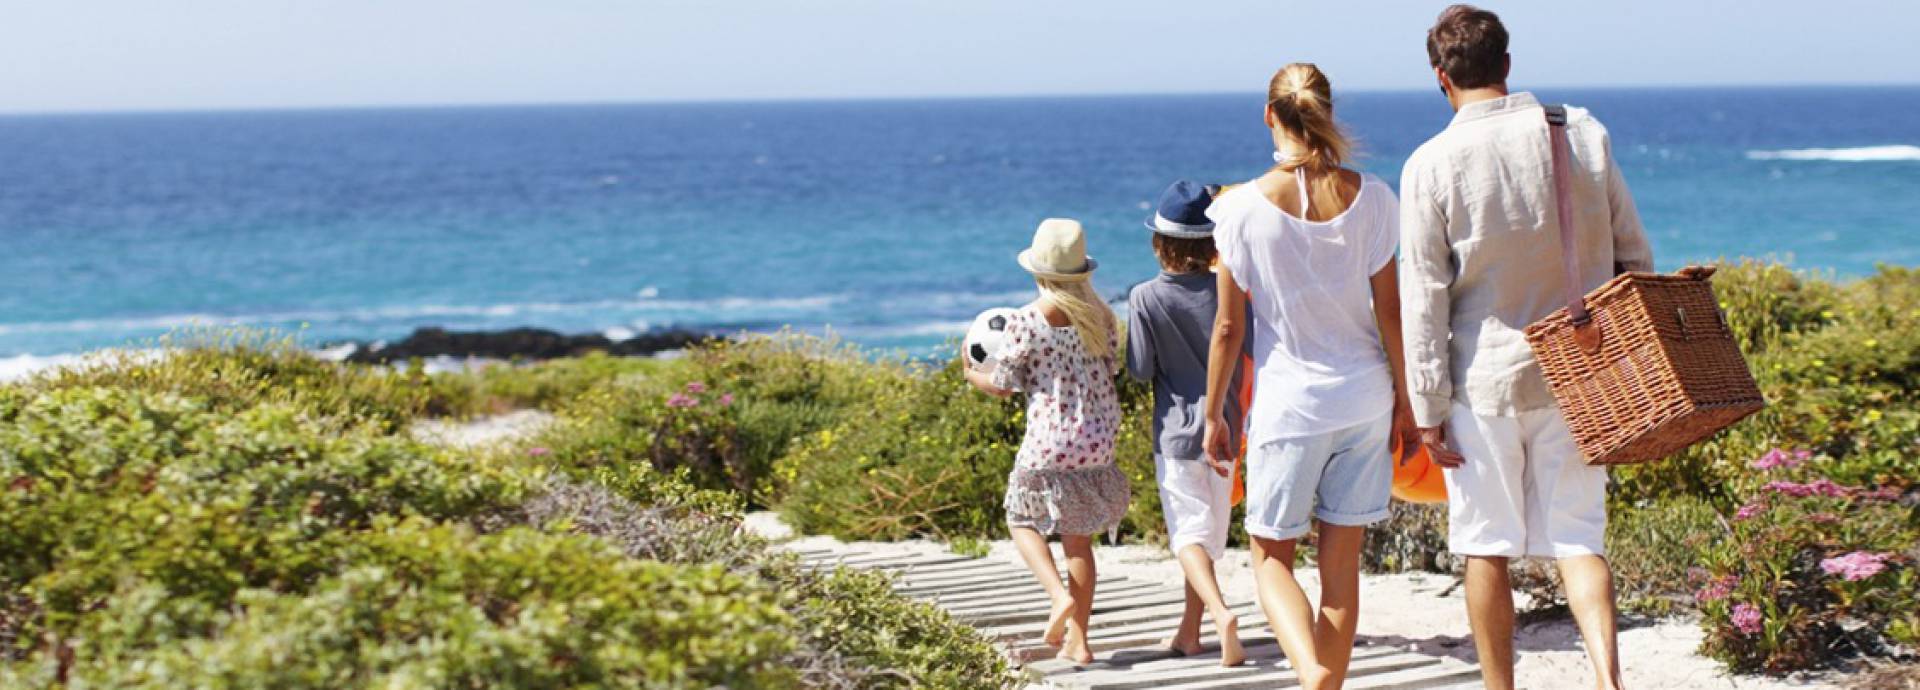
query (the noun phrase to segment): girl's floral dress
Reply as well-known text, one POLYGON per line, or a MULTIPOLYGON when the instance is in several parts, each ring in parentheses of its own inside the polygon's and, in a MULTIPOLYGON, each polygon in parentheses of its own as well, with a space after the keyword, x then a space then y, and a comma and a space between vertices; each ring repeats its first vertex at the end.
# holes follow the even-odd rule
MULTIPOLYGON (((1004 505, 1010 527, 1028 527, 1045 534, 1089 535, 1113 530, 1127 511, 1131 487, 1123 472, 1114 464, 1114 441, 1121 418, 1114 378, 1118 360, 1111 356, 1096 359, 1087 353, 1076 328, 1051 326, 1035 305, 1027 305, 1010 318, 990 379, 995 387, 1024 391, 1028 397, 1025 436, 1009 479, 1004 505)), ((1117 342, 1110 340, 1109 352, 1117 351, 1117 342)))

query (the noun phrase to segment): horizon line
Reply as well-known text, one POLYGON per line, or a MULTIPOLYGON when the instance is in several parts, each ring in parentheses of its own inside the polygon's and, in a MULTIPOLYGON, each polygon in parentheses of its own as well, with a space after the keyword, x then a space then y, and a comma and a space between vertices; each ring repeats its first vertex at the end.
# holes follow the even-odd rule
MULTIPOLYGON (((0 110, 0 118, 83 116, 223 114, 417 110, 496 109, 559 107, 592 107, 834 103, 870 103, 944 101, 1041 100, 1190 96, 1197 97, 1241 95, 1239 91, 1175 91, 1143 92, 1096 92, 835 96, 784 96, 762 97, 608 100, 488 101, 429 103, 358 103, 299 105, 243 105, 200 107, 183 107, 17 110, 0 110)), ((1629 85, 1625 84, 1570 85, 1543 85, 1522 90, 1599 91, 1656 91, 1711 90, 1920 88, 1920 82, 1788 83, 1755 83, 1629 85)), ((1422 87, 1362 88, 1344 90, 1356 94, 1400 94, 1429 93, 1432 88, 1422 87)))

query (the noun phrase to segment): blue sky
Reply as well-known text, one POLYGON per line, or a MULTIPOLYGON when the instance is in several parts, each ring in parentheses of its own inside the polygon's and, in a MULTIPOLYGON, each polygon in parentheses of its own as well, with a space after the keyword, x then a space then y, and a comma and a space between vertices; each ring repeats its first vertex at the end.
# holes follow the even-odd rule
MULTIPOLYGON (((1223 0, 1215 2, 984 0, 389 0, 0 0, 0 112, 689 100, 1246 91, 1258 88, 1277 66, 1295 60, 1317 61, 1343 89, 1431 89, 1421 42, 1424 30, 1445 2, 1223 0)), ((1529 0, 1486 4, 1503 15, 1514 35, 1515 85, 1592 86, 1920 83, 1920 4, 1902 0, 1642 0, 1570 3, 1529 0)))

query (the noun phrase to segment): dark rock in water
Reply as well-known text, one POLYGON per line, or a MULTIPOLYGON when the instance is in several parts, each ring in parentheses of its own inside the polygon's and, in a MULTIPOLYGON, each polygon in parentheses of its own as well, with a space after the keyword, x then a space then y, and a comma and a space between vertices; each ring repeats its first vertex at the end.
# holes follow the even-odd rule
POLYGON ((498 331, 457 332, 434 327, 420 328, 403 340, 382 345, 361 345, 346 357, 347 361, 366 363, 385 363, 410 359, 443 356, 506 360, 521 359, 547 359, 583 355, 593 351, 600 351, 619 356, 641 356, 681 349, 715 338, 712 334, 689 331, 671 331, 651 333, 616 341, 599 334, 570 335, 542 329, 520 328, 498 331))

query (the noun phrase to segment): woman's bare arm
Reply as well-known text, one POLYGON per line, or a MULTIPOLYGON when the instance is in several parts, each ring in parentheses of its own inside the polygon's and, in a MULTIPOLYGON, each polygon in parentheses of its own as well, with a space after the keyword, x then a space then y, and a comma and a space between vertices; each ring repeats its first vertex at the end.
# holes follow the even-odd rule
POLYGON ((1209 461, 1223 477, 1231 469, 1235 453, 1232 447, 1233 431, 1225 418, 1225 402, 1239 393, 1231 389, 1234 372, 1239 363, 1247 327, 1247 295, 1224 265, 1218 268, 1218 306, 1209 351, 1206 393, 1206 422, 1204 440, 1209 461))

